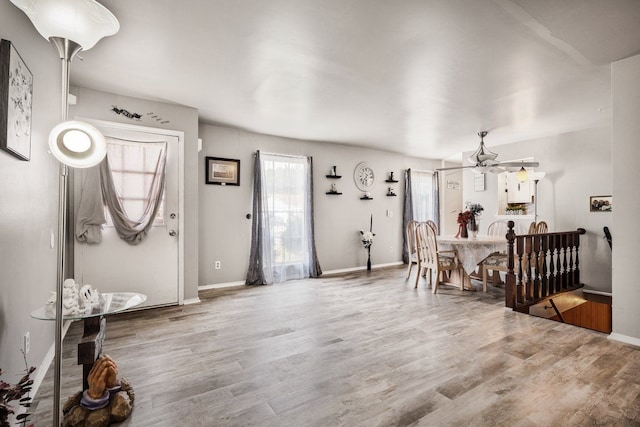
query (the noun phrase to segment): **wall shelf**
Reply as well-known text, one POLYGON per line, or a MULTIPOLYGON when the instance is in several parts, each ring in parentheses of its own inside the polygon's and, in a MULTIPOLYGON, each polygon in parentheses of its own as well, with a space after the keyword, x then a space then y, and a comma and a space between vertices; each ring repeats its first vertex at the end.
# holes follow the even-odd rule
POLYGON ((387 197, 395 197, 398 195, 396 194, 386 194, 387 197))
POLYGON ((366 197, 360 197, 360 200, 373 200, 373 198, 372 197, 368 197, 364 196, 366 197))
POLYGON ((387 183, 397 183, 400 181, 396 180, 388 179, 384 181, 387 183))
POLYGON ((340 192, 335 192, 329 191, 324 194, 331 195, 341 195, 344 193, 340 192))
POLYGON ((342 176, 336 175, 326 175, 325 174, 326 178, 333 179, 338 179, 342 178, 342 176))

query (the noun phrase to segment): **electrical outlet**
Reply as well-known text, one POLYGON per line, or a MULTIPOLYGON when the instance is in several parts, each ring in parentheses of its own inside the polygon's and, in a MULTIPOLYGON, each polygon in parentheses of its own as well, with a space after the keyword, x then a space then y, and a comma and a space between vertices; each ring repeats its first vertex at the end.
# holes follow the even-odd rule
POLYGON ((221 268, 221 261, 217 260, 219 261, 215 261, 215 268, 216 270, 220 270, 221 268))
POLYGON ((30 333, 28 332, 26 332, 24 336, 24 340, 23 347, 25 355, 26 355, 29 353, 30 349, 30 333))
POLYGON ((390 246, 389 248, 389 252, 392 253, 393 253, 393 246, 390 246))

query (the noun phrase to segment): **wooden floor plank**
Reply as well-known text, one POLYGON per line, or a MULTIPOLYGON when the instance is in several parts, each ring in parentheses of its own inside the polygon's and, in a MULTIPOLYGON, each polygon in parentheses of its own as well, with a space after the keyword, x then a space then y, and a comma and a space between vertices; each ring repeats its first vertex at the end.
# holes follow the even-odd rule
MULTIPOLYGON (((413 289, 414 280, 405 280, 406 268, 398 267, 269 285, 207 290, 200 293, 202 304, 145 310, 108 317, 104 351, 118 362, 119 374, 131 380, 137 397, 132 417, 121 426, 259 426, 558 425, 640 424, 640 348, 608 340, 605 334, 505 310, 503 289, 490 287, 489 293, 481 293, 481 284, 475 281, 476 293, 443 286, 435 296, 422 280, 418 289, 413 289)), ((82 333, 80 321, 71 326, 63 348, 63 399, 81 388, 81 367, 75 365, 76 345, 82 333)), ((43 426, 51 424, 52 369, 49 370, 35 400, 34 422, 43 426)))

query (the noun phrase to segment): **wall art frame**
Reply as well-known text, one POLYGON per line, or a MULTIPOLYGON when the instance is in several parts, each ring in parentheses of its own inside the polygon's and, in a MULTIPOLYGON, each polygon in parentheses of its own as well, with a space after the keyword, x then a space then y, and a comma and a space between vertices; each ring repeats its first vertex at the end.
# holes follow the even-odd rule
POLYGON ((606 196, 590 196, 590 212, 611 212, 613 205, 612 195, 606 196))
POLYGON ((240 160, 236 159, 223 158, 219 157, 210 157, 208 155, 205 159, 205 184, 222 185, 227 185, 240 186, 240 160))
POLYGON ((0 149, 1 149, 22 160, 29 161, 31 156, 32 99, 33 95, 33 75, 14 46, 10 41, 2 39, 0 44, 0 149))

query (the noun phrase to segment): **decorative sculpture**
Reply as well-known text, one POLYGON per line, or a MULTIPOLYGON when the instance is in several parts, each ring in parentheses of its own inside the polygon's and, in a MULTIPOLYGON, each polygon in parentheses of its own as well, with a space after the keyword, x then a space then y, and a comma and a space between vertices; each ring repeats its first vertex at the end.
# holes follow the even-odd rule
POLYGON ((122 422, 130 416, 134 404, 135 394, 129 382, 125 378, 118 379, 118 369, 114 360, 107 355, 103 355, 95 363, 88 376, 89 388, 69 398, 63 407, 63 427, 74 427, 78 426, 93 427, 105 427, 113 423, 122 422))

